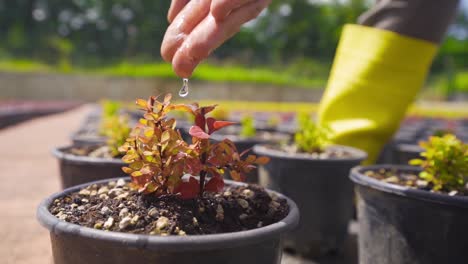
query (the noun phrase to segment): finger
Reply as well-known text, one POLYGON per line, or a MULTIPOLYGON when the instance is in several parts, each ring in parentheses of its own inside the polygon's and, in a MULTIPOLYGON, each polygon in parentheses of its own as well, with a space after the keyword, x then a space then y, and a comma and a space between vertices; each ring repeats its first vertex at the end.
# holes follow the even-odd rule
POLYGON ((255 1, 256 0, 212 0, 210 12, 216 20, 221 21, 225 19, 232 11, 239 8, 247 3, 255 1))
POLYGON ((169 26, 165 34, 163 41, 161 45, 161 54, 164 60, 168 62, 171 62, 175 53, 182 43, 187 35, 208 15, 210 7, 211 0, 192 0, 183 8, 175 18, 173 22, 169 26))
POLYGON ((169 9, 167 18, 170 24, 171 23, 179 13, 187 4, 190 0, 172 0, 171 5, 169 9))
POLYGON ((241 25, 258 16, 261 11, 272 1, 270 0, 258 0, 233 11, 225 21, 219 22, 210 14, 187 36, 182 45, 176 52, 172 61, 174 71, 178 76, 186 78, 191 76, 195 67, 215 49, 240 30, 241 25))

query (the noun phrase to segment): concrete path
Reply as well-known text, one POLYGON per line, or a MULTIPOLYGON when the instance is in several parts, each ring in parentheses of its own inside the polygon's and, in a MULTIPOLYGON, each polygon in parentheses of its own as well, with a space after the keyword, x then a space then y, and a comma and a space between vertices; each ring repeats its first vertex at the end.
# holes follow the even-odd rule
POLYGON ((35 215, 36 206, 45 197, 59 190, 58 165, 49 152, 53 147, 68 144, 70 133, 76 129, 83 118, 90 108, 85 106, 69 112, 32 120, 0 131, 0 208, 1 212, 0 223, 0 249, 1 263, 8 264, 18 264, 51 263, 51 253, 48 232, 37 223, 35 215))

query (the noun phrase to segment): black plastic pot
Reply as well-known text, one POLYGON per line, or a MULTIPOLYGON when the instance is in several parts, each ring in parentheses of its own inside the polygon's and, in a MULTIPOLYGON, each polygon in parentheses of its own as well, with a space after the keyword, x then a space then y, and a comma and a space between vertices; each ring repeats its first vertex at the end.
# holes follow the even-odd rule
POLYGON ((299 154, 291 155, 281 151, 273 150, 265 146, 258 145, 254 147, 254 152, 259 155, 270 157, 271 161, 267 165, 259 167, 259 181, 261 185, 285 194, 296 202, 301 213, 301 220, 297 229, 293 232, 289 232, 285 237, 285 246, 303 255, 317 257, 341 251, 347 235, 348 224, 353 214, 353 186, 348 177, 350 169, 357 165, 367 157, 366 153, 358 149, 341 146, 335 146, 331 148, 344 149, 352 154, 353 158, 333 159, 315 159, 305 154, 299 154))
POLYGON ((96 132, 96 134, 92 134, 88 133, 85 131, 78 131, 74 133, 73 133, 71 137, 72 143, 75 146, 85 146, 100 145, 105 144, 107 140, 106 138, 102 136, 98 136, 96 132))
MULTIPOLYGON (((289 214, 281 221, 271 225, 252 230, 230 233, 207 235, 179 236, 155 236, 103 231, 71 224, 58 219, 47 210, 55 199, 76 191, 88 184, 74 187, 53 195, 42 202, 39 206, 37 212, 37 217, 40 223, 50 231, 54 264, 112 264, 116 263, 125 264, 141 263, 176 264, 182 263, 225 264, 280 264, 282 255, 281 238, 284 233, 289 231, 295 227, 299 220, 299 212, 294 202, 281 194, 275 193, 280 197, 287 199, 290 210, 289 214)), ((227 181, 226 184, 239 184, 227 181)), ((110 180, 94 182, 103 183, 110 180)))
POLYGON ((360 224, 359 239, 359 258, 361 264, 388 264, 392 263, 405 264, 423 264, 466 263, 468 258, 468 230, 467 226, 468 220, 468 197, 460 197, 426 191, 383 182, 364 175, 364 171, 384 169, 396 169, 401 171, 417 173, 421 170, 410 166, 376 165, 377 166, 356 167, 351 172, 351 178, 356 184, 356 189, 358 197, 358 215, 360 224))
POLYGON ((59 160, 61 182, 63 189, 81 184, 103 179, 113 178, 117 175, 125 176, 121 168, 126 164, 119 159, 107 159, 73 155, 66 152, 72 147, 64 147, 60 148, 57 148, 52 151, 53 155, 59 160))
POLYGON ((396 144, 393 146, 394 150, 393 157, 394 159, 394 163, 404 165, 408 165, 408 162, 413 159, 420 158, 420 154, 423 150, 419 145, 413 144, 396 144))
MULTIPOLYGON (((222 141, 226 138, 230 139, 235 145, 239 153, 243 152, 250 149, 246 154, 253 154, 253 146, 260 144, 268 144, 272 143, 273 144, 281 142, 288 142, 290 139, 289 135, 281 133, 271 133, 276 135, 274 139, 265 140, 260 137, 248 138, 241 138, 235 135, 225 134, 219 133, 211 135, 212 140, 216 142, 222 141)), ((246 181, 250 183, 259 183, 259 176, 258 169, 253 169, 246 177, 246 181)), ((225 176, 229 178, 231 176, 225 176)))

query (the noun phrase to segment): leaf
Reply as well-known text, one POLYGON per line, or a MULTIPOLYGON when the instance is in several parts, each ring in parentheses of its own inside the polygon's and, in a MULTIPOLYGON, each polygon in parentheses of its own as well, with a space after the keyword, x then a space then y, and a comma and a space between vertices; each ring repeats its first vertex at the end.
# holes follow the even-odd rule
POLYGON ((122 171, 127 174, 131 174, 134 170, 128 167, 122 167, 122 171))
POLYGON ((175 188, 174 192, 179 194, 182 199, 191 199, 196 198, 199 193, 199 181, 193 177, 190 177, 188 181, 182 182, 175 188))
POLYGON ((141 99, 137 99, 136 102, 137 105, 143 109, 147 109, 147 100, 141 99))
POLYGON ((213 192, 217 193, 223 191, 224 187, 224 182, 223 178, 219 176, 214 176, 216 177, 212 177, 205 185, 205 190, 209 192, 213 192))
POLYGON ((169 93, 165 95, 164 99, 164 103, 166 106, 169 105, 172 98, 172 94, 169 93))
POLYGON ((140 171, 135 171, 131 173, 131 176, 134 177, 139 177, 143 175, 144 174, 140 171))
POLYGON ((163 132, 161 136, 161 142, 166 142, 170 140, 171 136, 170 132, 166 130, 166 131, 163 132))
POLYGON ((155 182, 151 181, 149 182, 147 182, 142 189, 143 192, 147 193, 147 194, 156 192, 157 191, 159 187, 155 182))
POLYGON ((418 159, 413 159, 409 161, 409 164, 415 166, 421 165, 423 162, 422 160, 418 159))
POLYGON ((144 131, 144 136, 148 138, 151 138, 154 134, 154 129, 149 127, 150 128, 146 128, 144 131))
POLYGON ((252 163, 256 161, 256 156, 254 155, 249 155, 245 160, 245 162, 250 163, 252 163))
POLYGON ((200 108, 200 113, 204 116, 214 110, 217 106, 218 105, 213 105, 209 106, 205 106, 200 108))
POLYGON ((208 133, 211 134, 225 127, 230 126, 236 124, 235 122, 223 121, 218 121, 211 117, 210 117, 206 119, 206 120, 208 127, 208 133))
POLYGON ((242 181, 242 179, 241 175, 238 171, 232 170, 231 169, 230 174, 232 179, 236 181, 242 181))
POLYGON ((206 133, 198 126, 192 126, 189 131, 189 134, 194 137, 201 139, 208 139, 211 137, 206 133))
POLYGON ((263 157, 258 157, 255 162, 255 163, 259 165, 263 165, 267 164, 270 160, 270 158, 269 157, 261 156, 263 157))
POLYGON ((192 108, 190 107, 192 106, 181 104, 177 104, 179 105, 170 105, 168 106, 168 110, 174 110, 178 111, 187 112, 193 114, 194 114, 194 112, 192 108))
POLYGON ((195 125, 199 127, 204 131, 205 131, 206 123, 205 117, 199 113, 198 112, 195 116, 195 125))

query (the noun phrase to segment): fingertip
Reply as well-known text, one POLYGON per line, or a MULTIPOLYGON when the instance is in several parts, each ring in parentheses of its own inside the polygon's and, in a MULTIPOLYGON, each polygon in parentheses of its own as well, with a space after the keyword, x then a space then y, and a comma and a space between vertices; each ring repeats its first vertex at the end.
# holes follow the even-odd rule
POLYGON ((164 61, 169 62, 173 61, 172 60, 172 56, 168 50, 167 45, 164 44, 164 41, 163 44, 162 44, 160 49, 161 57, 162 57, 164 61))
POLYGON ((193 59, 183 55, 176 54, 172 62, 173 68, 173 70, 176 74, 177 75, 182 78, 190 78, 193 73, 194 69, 195 69, 199 62, 193 59))
POLYGON ((213 18, 215 18, 216 21, 221 21, 225 19, 227 17, 228 13, 225 6, 222 1, 213 1, 210 8, 210 12, 213 18))

